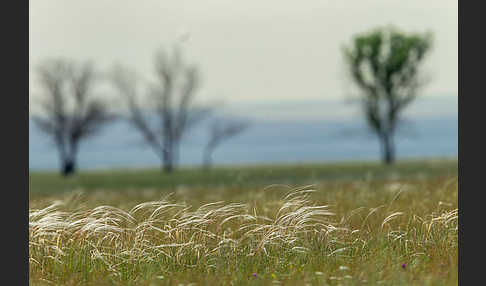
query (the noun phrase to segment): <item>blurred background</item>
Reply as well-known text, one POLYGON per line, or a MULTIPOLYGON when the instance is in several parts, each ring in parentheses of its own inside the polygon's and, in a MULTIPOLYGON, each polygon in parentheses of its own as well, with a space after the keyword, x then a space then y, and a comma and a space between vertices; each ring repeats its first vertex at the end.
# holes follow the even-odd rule
MULTIPOLYGON (((349 75, 342 48, 352 45, 353 36, 381 27, 393 26, 407 33, 432 33, 434 43, 419 70, 428 83, 417 92, 417 98, 400 114, 401 124, 395 135, 396 159, 437 158, 457 158, 458 36, 457 1, 401 1, 379 0, 353 1, 326 1, 310 0, 305 2, 268 0, 228 1, 213 0, 199 1, 119 1, 97 0, 73 1, 51 0, 29 1, 29 26, 30 112, 32 116, 46 113, 45 105, 39 104, 46 94, 45 84, 39 76, 39 68, 48 59, 62 59, 81 64, 90 61, 99 72, 96 86, 89 90, 105 103, 106 111, 117 115, 93 135, 81 140, 76 155, 76 168, 84 170, 98 169, 159 167, 162 159, 129 118, 131 113, 126 100, 110 81, 113 67, 121 64, 135 72, 146 88, 138 93, 139 98, 147 96, 158 79, 156 69, 157 53, 163 50, 170 56, 173 51, 179 51, 184 61, 197 67, 198 77, 193 106, 211 106, 211 112, 185 132, 178 149, 177 166, 203 166, 210 159, 211 165, 235 165, 351 161, 381 161, 380 141, 370 128, 357 99, 361 93, 349 75), (245 122, 244 128, 226 134, 214 122, 245 122)), ((29 130, 29 170, 56 170, 60 169, 59 148, 49 134, 30 119, 29 130)), ((141 103, 140 109, 150 118, 149 103, 141 103)), ((162 133, 154 126, 154 134, 162 133)))

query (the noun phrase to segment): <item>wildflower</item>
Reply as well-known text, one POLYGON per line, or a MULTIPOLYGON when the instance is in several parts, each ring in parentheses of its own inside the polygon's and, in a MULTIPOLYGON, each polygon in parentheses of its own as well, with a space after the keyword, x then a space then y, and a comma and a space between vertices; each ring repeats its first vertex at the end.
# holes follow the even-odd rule
POLYGON ((406 263, 402 263, 401 267, 404 269, 406 269, 406 263))
POLYGON ((348 270, 349 270, 349 267, 345 266, 339 266, 339 270, 343 271, 348 270))
POLYGON ((257 273, 255 271, 252 275, 255 277, 257 277, 257 273))

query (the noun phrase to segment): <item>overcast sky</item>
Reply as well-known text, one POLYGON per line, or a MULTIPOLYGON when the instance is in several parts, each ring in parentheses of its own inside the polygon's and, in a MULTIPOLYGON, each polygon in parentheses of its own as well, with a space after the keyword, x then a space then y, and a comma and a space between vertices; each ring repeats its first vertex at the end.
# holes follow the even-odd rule
POLYGON ((278 0, 179 0, 175 1, 151 0, 130 1, 126 0, 30 0, 29 34, 30 90, 36 91, 32 68, 45 58, 62 56, 82 61, 91 59, 102 69, 109 68, 116 60, 132 67, 142 74, 149 76, 153 69, 154 52, 161 47, 170 47, 184 35, 188 38, 184 41, 185 56, 200 67, 203 78, 201 97, 209 99, 223 99, 227 102, 238 103, 327 99, 333 100, 344 97, 349 83, 346 79, 341 51, 342 45, 347 44, 355 33, 366 31, 377 26, 391 24, 406 31, 423 32, 429 30, 434 33, 434 48, 423 69, 433 78, 424 92, 427 96, 458 96, 458 14, 457 1, 445 0, 319 0, 292 1, 278 0))

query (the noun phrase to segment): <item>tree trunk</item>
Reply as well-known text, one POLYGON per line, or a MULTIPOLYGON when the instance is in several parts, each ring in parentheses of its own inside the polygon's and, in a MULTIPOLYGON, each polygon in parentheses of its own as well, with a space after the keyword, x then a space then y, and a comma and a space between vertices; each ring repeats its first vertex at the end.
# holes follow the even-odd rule
POLYGON ((388 133, 382 136, 382 160, 386 165, 390 165, 394 163, 395 161, 395 147, 393 143, 393 141, 392 134, 388 133))
POLYGON ((172 162, 164 162, 163 167, 163 171, 166 173, 172 173, 174 168, 172 162))
POLYGON ((213 151, 208 148, 207 147, 204 151, 203 160, 203 169, 209 170, 211 166, 212 161, 211 158, 211 152, 213 151))
POLYGON ((75 173, 76 167, 74 160, 68 159, 67 159, 62 162, 62 166, 61 173, 63 176, 69 176, 75 173))
POLYGON ((173 163, 172 152, 166 149, 166 150, 163 151, 162 164, 161 168, 163 172, 167 173, 171 173, 173 170, 173 163))
POLYGON ((76 161, 75 163, 76 153, 77 149, 71 149, 71 153, 65 148, 65 144, 62 140, 58 140, 57 145, 58 150, 59 152, 61 169, 60 170, 61 175, 66 177, 71 175, 75 173, 76 169, 76 161))
POLYGON ((164 148, 164 149, 162 153, 162 165, 161 167, 163 172, 168 173, 172 173, 174 170, 175 161, 175 157, 174 155, 175 149, 173 145, 169 145, 164 148))

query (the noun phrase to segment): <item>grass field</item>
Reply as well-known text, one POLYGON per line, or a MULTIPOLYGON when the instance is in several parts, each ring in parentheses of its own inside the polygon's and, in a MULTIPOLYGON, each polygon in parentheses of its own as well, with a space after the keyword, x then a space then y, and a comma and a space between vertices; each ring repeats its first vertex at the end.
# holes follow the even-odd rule
POLYGON ((458 251, 457 160, 402 161, 389 168, 376 163, 345 163, 321 165, 291 165, 217 168, 213 170, 183 169, 171 175, 162 174, 159 170, 120 170, 83 172, 65 180, 54 173, 31 172, 30 176, 29 209, 29 277, 31 285, 458 285, 458 251))

